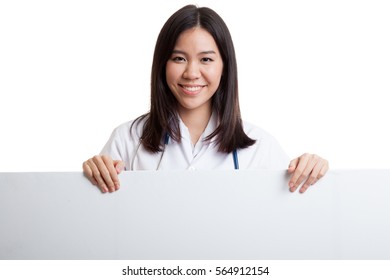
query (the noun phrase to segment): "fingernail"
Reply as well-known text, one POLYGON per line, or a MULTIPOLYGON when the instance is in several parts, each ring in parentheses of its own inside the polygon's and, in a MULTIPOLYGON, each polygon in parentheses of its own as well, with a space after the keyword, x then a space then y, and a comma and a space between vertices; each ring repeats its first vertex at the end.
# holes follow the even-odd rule
POLYGON ((120 186, 120 183, 118 182, 116 183, 115 184, 115 189, 118 190, 119 190, 120 186))

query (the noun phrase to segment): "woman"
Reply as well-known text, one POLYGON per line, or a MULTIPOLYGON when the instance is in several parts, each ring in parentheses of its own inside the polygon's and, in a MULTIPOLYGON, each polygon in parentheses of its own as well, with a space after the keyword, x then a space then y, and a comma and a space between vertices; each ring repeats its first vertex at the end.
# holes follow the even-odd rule
POLYGON ((199 8, 193 5, 188 5, 174 13, 163 26, 156 43, 152 67, 151 84, 151 105, 150 112, 131 122, 126 123, 115 129, 111 137, 100 154, 84 162, 83 169, 87 178, 103 192, 112 192, 119 189, 120 185, 118 174, 123 170, 206 169, 283 169, 288 166, 288 172, 292 174, 288 185, 293 193, 301 184, 300 193, 305 192, 307 188, 321 178, 328 171, 328 162, 316 155, 305 154, 289 162, 288 157, 273 137, 263 130, 241 120, 238 96, 237 68, 234 46, 228 29, 221 17, 209 8, 199 8))

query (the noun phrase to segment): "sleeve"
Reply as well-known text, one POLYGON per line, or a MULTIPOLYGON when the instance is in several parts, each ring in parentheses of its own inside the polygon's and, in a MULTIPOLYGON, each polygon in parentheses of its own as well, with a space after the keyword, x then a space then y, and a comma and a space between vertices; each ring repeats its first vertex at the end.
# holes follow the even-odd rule
POLYGON ((290 161, 289 157, 280 145, 278 141, 272 136, 271 136, 269 140, 270 141, 268 151, 266 154, 264 159, 267 164, 267 168, 270 169, 287 169, 290 161))
POLYGON ((134 127, 132 127, 132 122, 128 122, 119 126, 119 127, 115 128, 111 135, 109 139, 103 148, 100 154, 103 155, 103 154, 108 155, 114 160, 122 160, 125 164, 125 170, 130 170, 131 159, 133 158, 137 148, 139 141, 139 131, 134 131, 131 133, 130 131, 131 127, 134 130, 134 127))
POLYGON ((243 158, 247 163, 247 169, 287 169, 290 161, 289 157, 280 145, 278 141, 270 134, 266 131, 256 126, 250 125, 252 124, 245 123, 246 132, 248 136, 257 142, 252 146, 247 148, 242 151, 243 158))
POLYGON ((112 133, 109 139, 105 145, 100 153, 100 155, 108 155, 114 160, 120 160, 124 161, 123 150, 123 145, 121 139, 118 132, 118 128, 116 128, 112 133))

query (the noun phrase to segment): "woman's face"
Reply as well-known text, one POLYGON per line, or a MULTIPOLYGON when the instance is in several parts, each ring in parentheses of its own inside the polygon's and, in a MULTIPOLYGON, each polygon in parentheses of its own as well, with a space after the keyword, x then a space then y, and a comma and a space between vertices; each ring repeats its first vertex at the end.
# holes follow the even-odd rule
POLYGON ((198 27, 184 31, 178 38, 172 54, 166 65, 166 77, 167 83, 171 91, 177 100, 179 105, 179 114, 194 112, 198 112, 202 114, 211 114, 211 99, 218 88, 220 82, 223 69, 223 62, 217 46, 212 36, 204 29, 198 27))

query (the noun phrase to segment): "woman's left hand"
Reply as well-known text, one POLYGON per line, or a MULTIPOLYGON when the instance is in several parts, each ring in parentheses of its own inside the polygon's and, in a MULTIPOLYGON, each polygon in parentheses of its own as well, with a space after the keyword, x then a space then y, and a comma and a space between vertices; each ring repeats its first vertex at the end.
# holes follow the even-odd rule
POLYGON ((292 174, 289 183, 290 191, 293 192, 303 183, 299 191, 300 193, 304 193, 311 185, 315 184, 318 180, 324 176, 329 169, 328 161, 314 154, 308 154, 306 153, 301 156, 291 161, 288 170, 289 173, 292 174))

